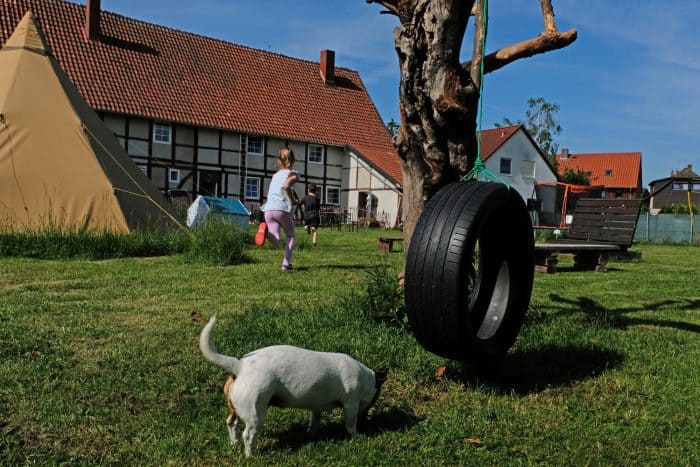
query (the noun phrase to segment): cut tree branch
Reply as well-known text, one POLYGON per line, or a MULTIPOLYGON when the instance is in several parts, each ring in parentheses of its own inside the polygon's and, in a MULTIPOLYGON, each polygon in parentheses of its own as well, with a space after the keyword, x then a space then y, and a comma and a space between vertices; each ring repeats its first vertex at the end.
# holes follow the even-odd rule
POLYGON ((398 4, 398 0, 366 0, 366 3, 375 3, 379 4, 389 10, 385 12, 379 12, 382 13, 389 13, 394 15, 399 16, 398 4))
POLYGON ((487 32, 488 17, 485 22, 484 16, 486 12, 484 9, 484 0, 477 0, 473 6, 470 14, 475 17, 473 44, 472 61, 467 71, 469 71, 471 79, 478 90, 481 86, 481 76, 480 72, 481 58, 485 51, 483 50, 484 44, 484 39, 487 32))
POLYGON ((541 0, 541 6, 544 22, 545 29, 545 33, 556 33, 557 30, 554 18, 554 11, 550 0, 541 0))
MULTIPOLYGON (((484 59, 484 75, 497 70, 517 60, 563 48, 575 41, 577 36, 576 28, 565 32, 559 32, 556 26, 552 4, 551 0, 540 0, 544 24, 544 32, 537 37, 508 46, 488 55, 484 59)), ((463 68, 470 73, 473 80, 481 55, 473 54, 471 61, 462 64, 463 68)), ((477 52, 476 39, 476 33, 474 51, 477 52)), ((473 7, 478 8, 481 1, 473 7)), ((480 16, 477 8, 476 16, 480 16)), ((480 28, 476 27, 477 34, 480 28)))
POLYGON ((577 34, 576 28, 563 33, 543 33, 539 37, 506 47, 485 57, 484 66, 484 73, 487 74, 503 67, 517 60, 563 48, 567 46, 576 40, 577 34))

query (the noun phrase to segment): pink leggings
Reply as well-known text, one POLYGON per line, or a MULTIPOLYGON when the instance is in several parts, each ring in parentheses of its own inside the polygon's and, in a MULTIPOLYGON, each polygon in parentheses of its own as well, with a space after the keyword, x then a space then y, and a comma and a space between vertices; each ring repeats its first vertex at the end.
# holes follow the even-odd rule
POLYGON ((295 234, 293 220, 291 213, 284 211, 264 211, 265 222, 268 224, 268 230, 267 239, 275 246, 279 246, 281 238, 280 235, 280 225, 285 232, 286 238, 284 257, 282 265, 287 266, 291 265, 292 252, 295 242, 295 234))

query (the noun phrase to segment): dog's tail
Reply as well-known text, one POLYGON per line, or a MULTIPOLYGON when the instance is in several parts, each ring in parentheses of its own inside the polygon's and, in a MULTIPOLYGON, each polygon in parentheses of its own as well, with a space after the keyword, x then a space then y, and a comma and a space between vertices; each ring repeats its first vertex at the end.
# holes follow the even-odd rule
POLYGON ((237 358, 218 353, 211 342, 211 334, 216 322, 216 317, 214 314, 210 319, 201 332, 199 342, 201 351, 205 359, 223 368, 233 375, 237 375, 239 370, 240 362, 237 358))

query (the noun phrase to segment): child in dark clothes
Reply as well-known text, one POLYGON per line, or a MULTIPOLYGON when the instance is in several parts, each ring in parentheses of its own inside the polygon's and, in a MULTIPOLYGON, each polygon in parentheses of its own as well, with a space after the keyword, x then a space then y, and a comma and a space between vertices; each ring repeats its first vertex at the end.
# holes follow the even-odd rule
POLYGON ((316 185, 310 182, 307 186, 307 192, 305 197, 300 201, 304 209, 304 227, 312 236, 312 246, 317 246, 317 232, 320 222, 320 200, 316 194, 316 185))

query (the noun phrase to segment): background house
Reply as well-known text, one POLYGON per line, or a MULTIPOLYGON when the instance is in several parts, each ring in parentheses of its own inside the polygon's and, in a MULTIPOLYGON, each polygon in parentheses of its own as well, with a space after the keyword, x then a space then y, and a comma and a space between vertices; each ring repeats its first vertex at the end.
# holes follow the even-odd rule
POLYGON ((518 191, 525 201, 530 198, 534 198, 534 187, 536 182, 557 182, 557 173, 540 150, 536 143, 522 125, 490 129, 482 131, 482 152, 481 157, 486 168, 518 191))
POLYGON ((654 214, 665 206, 674 205, 687 205, 689 193, 691 203, 700 206, 700 176, 693 171, 693 166, 689 164, 686 168, 676 172, 672 172, 670 177, 655 180, 650 182, 650 190, 653 195, 650 199, 650 211, 654 214))
POLYGON ((251 211, 263 202, 279 148, 288 146, 294 149, 301 178, 296 192, 301 196, 306 182, 316 183, 323 202, 347 211, 364 210, 369 196, 375 215, 393 225, 399 217, 402 177, 401 166, 386 129, 357 72, 335 66, 335 53, 322 50, 319 64, 151 24, 100 10, 100 0, 88 0, 85 6, 57 0, 0 0, 0 44, 4 43, 28 9, 34 13, 54 55, 71 80, 112 131, 132 159, 164 194, 184 195, 189 202, 198 194, 241 199, 251 211))
POLYGON ((639 198, 642 194, 642 168, 641 161, 642 157, 640 152, 608 153, 569 153, 568 149, 564 149, 557 157, 559 175, 563 175, 567 169, 582 171, 588 175, 591 185, 604 187, 603 197, 610 198, 639 198))

